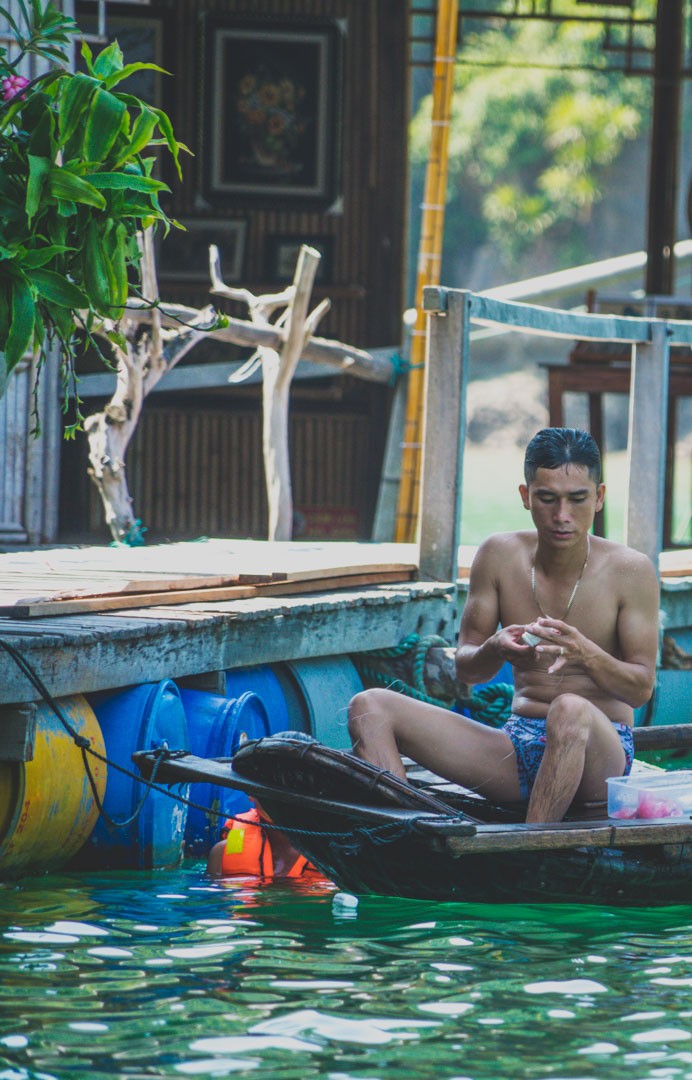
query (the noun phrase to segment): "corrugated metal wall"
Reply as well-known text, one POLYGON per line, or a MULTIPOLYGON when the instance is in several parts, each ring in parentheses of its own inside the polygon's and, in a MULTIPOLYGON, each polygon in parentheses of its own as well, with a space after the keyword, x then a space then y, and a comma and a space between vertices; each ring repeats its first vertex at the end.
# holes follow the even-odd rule
MULTIPOLYGON (((261 417, 258 411, 237 412, 211 408, 193 410, 174 407, 154 407, 146 411, 128 454, 128 479, 136 510, 151 539, 182 538, 204 535, 266 536, 267 512, 261 446, 261 417)), ((363 536, 368 532, 373 476, 370 456, 379 449, 373 441, 374 422, 366 416, 353 414, 321 415, 297 412, 291 418, 291 449, 294 502, 298 520, 296 535, 363 536)), ((75 501, 75 484, 69 485, 66 478, 63 512, 63 529, 67 538, 74 537, 75 515, 84 520, 95 537, 107 538, 101 508, 94 485, 79 484, 80 497, 75 501)), ((83 441, 65 448, 64 463, 71 476, 86 477, 86 453, 83 441)))

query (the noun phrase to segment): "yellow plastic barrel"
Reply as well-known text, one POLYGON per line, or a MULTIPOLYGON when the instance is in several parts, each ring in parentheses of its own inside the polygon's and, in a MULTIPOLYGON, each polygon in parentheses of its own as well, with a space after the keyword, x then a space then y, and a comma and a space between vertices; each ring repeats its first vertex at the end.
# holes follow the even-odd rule
MULTIPOLYGON (((82 847, 92 831, 98 816, 98 811, 83 763, 82 753, 55 714, 45 703, 37 705, 37 713, 33 760, 25 762, 0 763, 0 878, 54 868, 64 864, 82 847)), ((104 740, 95 714, 83 695, 59 699, 57 704, 65 718, 78 734, 88 738, 92 747, 99 753, 105 754, 104 740)), ((106 786, 106 764, 87 754, 98 793, 102 799, 106 786)))

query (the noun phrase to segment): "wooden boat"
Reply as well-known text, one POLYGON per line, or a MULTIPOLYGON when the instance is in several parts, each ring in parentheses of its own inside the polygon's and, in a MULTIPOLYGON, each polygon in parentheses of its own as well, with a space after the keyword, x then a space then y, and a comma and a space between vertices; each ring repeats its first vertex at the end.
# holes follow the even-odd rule
MULTIPOLYGON (((429 900, 491 902, 583 902, 624 905, 672 904, 692 901, 692 819, 620 820, 606 817, 604 805, 581 807, 580 815, 556 824, 525 824, 520 806, 495 806, 470 791, 413 770, 409 784, 349 753, 330 748, 305 736, 287 733, 244 745, 232 759, 205 759, 182 753, 161 759, 160 752, 139 752, 133 757, 143 774, 166 784, 204 782, 241 789, 257 800, 291 842, 340 888, 356 894, 372 893, 429 900)), ((692 724, 635 729, 636 749, 692 748, 692 724)))

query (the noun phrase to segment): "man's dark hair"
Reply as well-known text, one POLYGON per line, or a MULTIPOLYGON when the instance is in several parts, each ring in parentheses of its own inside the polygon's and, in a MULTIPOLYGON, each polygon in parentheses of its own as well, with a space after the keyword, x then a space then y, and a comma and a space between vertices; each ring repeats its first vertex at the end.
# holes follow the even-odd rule
POLYGON ((527 447, 524 460, 524 475, 527 486, 535 479, 538 468, 555 469, 568 464, 580 465, 588 468, 589 476, 597 486, 601 481, 601 456, 597 445, 590 433, 578 429, 553 427, 541 430, 532 438, 527 447))

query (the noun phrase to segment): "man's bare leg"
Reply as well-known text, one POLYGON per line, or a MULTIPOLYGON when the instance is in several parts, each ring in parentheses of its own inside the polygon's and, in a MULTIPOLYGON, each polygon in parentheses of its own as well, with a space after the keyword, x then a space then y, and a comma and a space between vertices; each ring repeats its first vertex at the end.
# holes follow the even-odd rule
POLYGON ((549 822, 560 821, 577 795, 585 801, 596 801, 606 798, 606 778, 623 774, 625 763, 624 750, 613 724, 602 712, 585 699, 573 694, 562 694, 551 703, 546 720, 546 749, 531 793, 526 822, 549 822))
POLYGON ((406 775, 401 758, 402 753, 438 775, 476 791, 488 797, 510 802, 520 800, 518 774, 512 743, 504 732, 427 703, 417 701, 389 690, 373 689, 357 694, 351 701, 349 707, 349 731, 356 755, 406 780, 406 775))

